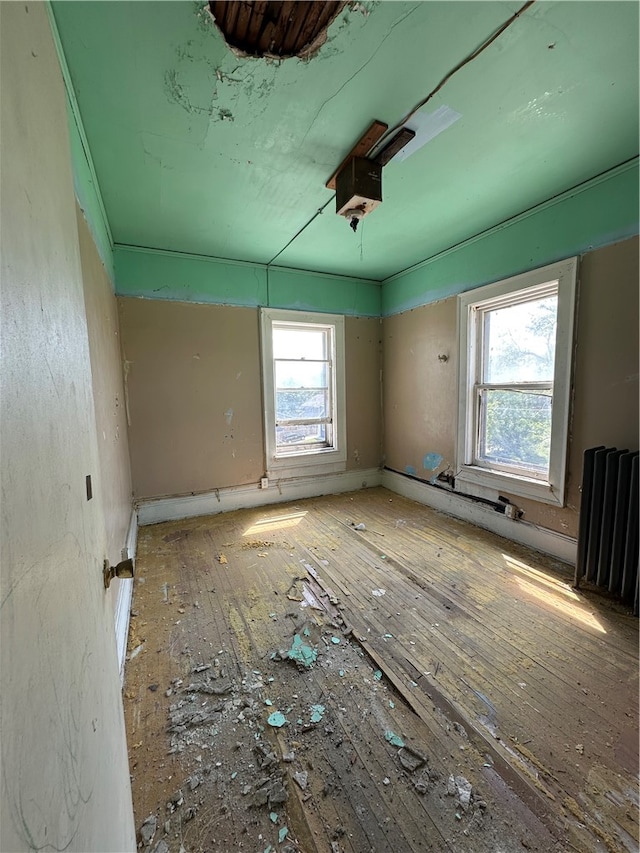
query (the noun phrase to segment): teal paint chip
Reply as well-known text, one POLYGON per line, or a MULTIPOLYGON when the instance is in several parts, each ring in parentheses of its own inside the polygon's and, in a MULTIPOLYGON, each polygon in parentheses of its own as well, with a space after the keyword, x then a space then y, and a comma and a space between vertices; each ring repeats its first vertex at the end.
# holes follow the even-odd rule
POLYGON ((311 715, 311 722, 316 723, 321 721, 323 717, 325 710, 325 706, 320 704, 316 704, 311 707, 312 714, 311 715))
POLYGON ((382 676, 382 672, 379 670, 377 670, 374 674, 374 679, 378 681, 381 681, 382 676))
POLYGON ((313 648, 304 642, 299 634, 295 634, 293 640, 291 648, 289 649, 287 657, 308 668, 316 661, 318 654, 317 649, 313 648))
POLYGON ((269 716, 267 721, 270 726, 280 728, 288 722, 285 717, 280 711, 276 711, 269 716))
POLYGON ((282 843, 288 835, 288 827, 284 826, 279 831, 278 837, 279 843, 282 843))
POLYGON ((341 642, 340 638, 335 636, 334 635, 331 639, 331 642, 336 645, 339 645, 341 642))
POLYGON ((277 823, 279 818, 278 814, 274 812, 270 812, 269 816, 271 821, 275 824, 277 823))
POLYGON ((405 744, 401 737, 400 737, 390 730, 385 731, 385 738, 388 742, 397 747, 401 748, 405 746, 405 744))

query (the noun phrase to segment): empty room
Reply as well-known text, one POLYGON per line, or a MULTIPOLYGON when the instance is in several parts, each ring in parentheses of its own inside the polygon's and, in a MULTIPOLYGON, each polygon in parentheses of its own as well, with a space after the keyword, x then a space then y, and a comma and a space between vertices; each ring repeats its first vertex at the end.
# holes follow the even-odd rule
POLYGON ((634 0, 246 2, 242 0, 0 0, 1 329, 0 852, 109 853, 633 853, 639 849, 638 641, 639 283, 639 3, 634 0))

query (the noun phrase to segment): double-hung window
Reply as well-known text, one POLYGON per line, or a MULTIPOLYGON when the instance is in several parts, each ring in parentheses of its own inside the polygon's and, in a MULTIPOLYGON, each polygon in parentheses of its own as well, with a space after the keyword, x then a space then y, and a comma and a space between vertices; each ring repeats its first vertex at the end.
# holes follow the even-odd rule
POLYGON ((458 438, 458 485, 480 493, 485 489, 502 491, 563 506, 570 402, 576 274, 576 258, 462 294, 459 298, 460 380, 458 438))
POLYGON ((344 365, 344 318, 340 316, 295 312, 264 308, 261 313, 265 430, 267 474, 271 476, 292 476, 344 470, 346 459, 344 365))

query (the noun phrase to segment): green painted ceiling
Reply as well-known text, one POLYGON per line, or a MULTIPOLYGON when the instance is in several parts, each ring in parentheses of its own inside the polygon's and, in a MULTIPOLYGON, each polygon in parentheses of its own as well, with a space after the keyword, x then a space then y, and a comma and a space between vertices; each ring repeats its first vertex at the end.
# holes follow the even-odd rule
MULTIPOLYGON (((265 263, 271 260, 332 195, 324 183, 374 118, 394 125, 451 70, 523 5, 515 2, 358 2, 347 8, 330 27, 326 43, 311 61, 239 59, 228 49, 201 2, 82 2, 54 2, 54 12, 115 243, 265 263)), ((277 265, 381 280, 638 154, 638 2, 555 2, 539 0, 476 59, 453 76, 422 111, 429 114, 444 104, 462 115, 458 121, 403 162, 392 162, 383 170, 383 201, 355 236, 331 203, 277 259, 277 265)))

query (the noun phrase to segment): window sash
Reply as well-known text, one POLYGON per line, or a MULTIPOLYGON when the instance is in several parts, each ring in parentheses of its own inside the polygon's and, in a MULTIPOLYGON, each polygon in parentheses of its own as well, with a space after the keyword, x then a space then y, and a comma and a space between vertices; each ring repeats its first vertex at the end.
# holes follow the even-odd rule
POLYGON ((486 397, 484 391, 507 391, 519 393, 536 393, 550 397, 552 410, 553 392, 553 383, 547 382, 531 382, 527 383, 495 384, 477 384, 474 389, 476 402, 475 415, 475 435, 473 459, 473 464, 490 471, 496 470, 546 481, 549 476, 549 462, 544 466, 528 465, 495 460, 482 454, 482 447, 486 444, 487 436, 486 422, 488 406, 483 403, 486 397))
POLYGON ((272 337, 276 331, 293 331, 298 332, 307 330, 315 333, 322 332, 324 339, 324 350, 328 357, 321 359, 313 358, 273 357, 273 378, 275 399, 274 442, 276 458, 302 453, 317 452, 318 448, 332 448, 334 444, 334 433, 332 426, 334 419, 334 376, 333 367, 335 356, 335 346, 333 329, 312 324, 286 323, 273 322, 271 328, 272 337), (284 418, 277 418, 277 404, 278 394, 282 392, 297 392, 299 391, 317 391, 326 393, 326 416, 306 418, 302 417, 284 418), (280 364, 324 365, 326 369, 325 374, 325 384, 287 387, 277 385, 277 366, 280 364), (286 443, 280 440, 278 428, 286 426, 311 426, 326 424, 324 440, 312 440, 296 443, 286 443))

